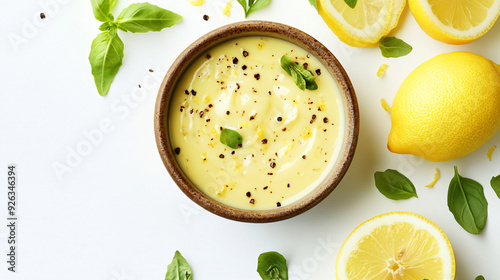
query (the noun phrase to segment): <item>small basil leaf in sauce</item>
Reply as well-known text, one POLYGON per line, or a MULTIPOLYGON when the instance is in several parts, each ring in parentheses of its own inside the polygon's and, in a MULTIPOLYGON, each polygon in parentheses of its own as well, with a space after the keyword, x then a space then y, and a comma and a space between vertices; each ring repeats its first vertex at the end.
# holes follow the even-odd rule
POLYGON ((492 178, 490 182, 491 186, 495 192, 499 199, 500 197, 500 174, 499 176, 493 177, 492 178))
POLYGON ((292 77, 295 83, 301 90, 305 90, 306 86, 306 82, 305 80, 295 68, 291 67, 288 68, 290 68, 292 77))
POLYGON ((347 5, 351 8, 354 9, 357 3, 357 0, 344 0, 347 5))
POLYGON ((182 16, 170 11, 148 3, 135 3, 122 10, 114 23, 117 25, 120 30, 127 31, 134 33, 138 32, 159 31, 167 27, 170 27, 182 21, 182 16))
POLYGON ((290 57, 283 55, 280 60, 281 67, 290 75, 291 75, 296 85, 302 90, 308 89, 311 90, 316 90, 318 87, 315 81, 316 77, 313 76, 312 72, 302 66, 295 63, 291 61, 290 57))
POLYGON ((485 280, 485 278, 481 275, 480 275, 476 277, 475 280, 485 280))
POLYGON ((241 148, 242 146, 242 137, 237 131, 230 129, 224 128, 221 132, 220 137, 220 141, 221 143, 226 145, 233 149, 241 148))
POLYGON ((176 251, 173 259, 171 263, 168 265, 165 280, 192 280, 192 271, 188 263, 185 259, 180 253, 179 251, 176 251))
POLYGON ((408 54, 412 51, 412 47, 408 44, 402 40, 395 37, 384 37, 380 39, 379 44, 379 48, 381 52, 384 57, 391 58, 389 57, 395 58, 407 55, 408 54))
POLYGON ((271 252, 266 252, 259 255, 258 260, 258 264, 257 271, 263 280, 288 280, 288 271, 286 263, 286 259, 280 254, 276 252, 270 251, 271 252))
POLYGON ((405 176, 399 172, 388 168, 385 172, 375 172, 375 184, 378 190, 385 196, 390 199, 397 200, 408 199, 412 197, 418 197, 414 186, 412 182, 405 176))
POLYGON ((455 165, 455 175, 451 181, 449 187, 447 200, 449 209, 453 214, 457 222, 468 232, 474 234, 479 234, 484 229, 487 218, 487 202, 483 192, 483 187, 477 182, 471 179, 460 176, 455 165))

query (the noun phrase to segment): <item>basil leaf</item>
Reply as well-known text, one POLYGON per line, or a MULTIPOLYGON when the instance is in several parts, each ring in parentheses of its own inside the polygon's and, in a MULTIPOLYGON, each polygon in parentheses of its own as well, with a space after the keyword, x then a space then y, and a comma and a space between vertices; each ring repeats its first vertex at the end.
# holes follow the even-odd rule
POLYGON ((495 192, 499 199, 500 197, 500 174, 499 176, 493 177, 492 178, 490 181, 491 186, 495 192))
POLYGON ((288 280, 288 271, 286 263, 286 259, 280 254, 276 252, 271 251, 260 254, 258 258, 258 262, 257 271, 263 280, 288 280))
POLYGON ((90 0, 93 10, 94 17, 98 20, 102 22, 105 22, 109 20, 108 16, 112 7, 112 5, 116 4, 116 0, 111 0, 113 1, 107 0, 90 0), (113 2, 115 3, 110 3, 113 2))
POLYGON ((302 90, 308 89, 311 90, 316 90, 318 87, 315 81, 316 77, 313 76, 312 72, 304 68, 303 66, 295 64, 288 56, 284 55, 280 59, 280 63, 282 68, 290 75, 291 75, 296 85, 302 90))
POLYGON ((241 5, 243 9, 245 14, 245 19, 247 16, 247 5, 246 0, 237 0, 237 2, 241 5))
POLYGON ((135 3, 124 9, 118 16, 115 22, 117 26, 120 30, 133 32, 134 33, 138 32, 159 31, 166 27, 170 27, 182 21, 182 16, 154 5, 147 3, 135 3))
POLYGON ((109 2, 110 10, 114 8, 118 1, 119 0, 109 0, 109 2))
POLYGON ((297 65, 294 63, 293 62, 291 66, 302 76, 306 83, 306 84, 305 88, 309 90, 316 90, 318 87, 315 81, 316 77, 313 76, 312 72, 299 65, 297 65))
POLYGON ((405 176, 399 172, 388 168, 385 172, 375 172, 375 184, 378 190, 385 196, 390 199, 397 200, 408 199, 412 197, 418 197, 414 186, 412 182, 405 176))
POLYGON ((303 67, 294 63, 292 63, 293 69, 294 67, 297 71, 306 81, 310 82, 314 82, 315 78, 311 72, 303 67))
POLYGON ((481 275, 480 275, 476 277, 475 280, 485 280, 485 278, 481 275))
POLYGON ((309 0, 309 3, 317 10, 318 9, 317 4, 317 0, 309 0))
POLYGON ((242 137, 237 131, 230 129, 224 128, 221 132, 220 137, 220 141, 221 143, 226 145, 233 149, 241 148, 242 146, 242 137))
POLYGON ((406 43, 402 40, 395 37, 384 37, 380 39, 379 43, 379 47, 383 56, 388 58, 392 57, 393 58, 404 56, 408 54, 412 51, 412 47, 408 44, 406 43))
POLYGON ((180 253, 179 251, 176 251, 173 259, 171 263, 168 265, 165 280, 192 280, 192 271, 188 263, 185 259, 180 253))
POLYGON ((357 3, 357 0, 344 0, 347 5, 351 8, 354 9, 357 3))
MULTIPOLYGON (((256 0, 255 3, 253 3, 249 4, 249 6, 248 13, 245 15, 247 16, 251 14, 253 12, 263 8, 269 4, 271 0, 256 0)), ((249 1, 252 2, 254 1, 249 1)))
POLYGON ((271 1, 272 0, 248 0, 248 5, 246 0, 237 0, 237 1, 242 7, 245 13, 245 18, 246 18, 253 12, 263 8, 268 5, 271 1))
POLYGON ((450 183, 448 193, 448 205, 449 209, 453 214, 457 222, 468 232, 474 234, 479 234, 485 227, 487 216, 487 202, 483 192, 483 187, 477 182, 471 179, 460 176, 455 165, 455 175, 450 183))
POLYGON ((106 95, 114 78, 122 64, 124 45, 123 43, 116 33, 116 28, 114 36, 107 31, 100 33, 92 42, 89 58, 95 83, 98 91, 101 96, 106 95))
POLYGON ((304 90, 305 90, 306 86, 306 82, 305 80, 295 68, 291 67, 288 68, 291 70, 292 77, 295 83, 298 87, 299 89, 304 90))
POLYGON ((290 75, 292 75, 289 66, 293 63, 288 56, 284 55, 283 55, 280 60, 281 67, 290 75))

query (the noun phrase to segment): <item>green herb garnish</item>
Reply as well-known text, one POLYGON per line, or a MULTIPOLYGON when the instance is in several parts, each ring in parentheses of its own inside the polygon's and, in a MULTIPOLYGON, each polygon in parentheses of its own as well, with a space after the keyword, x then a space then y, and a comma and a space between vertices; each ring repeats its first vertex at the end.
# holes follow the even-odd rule
POLYGON ((270 0, 248 0, 248 4, 247 5, 247 0, 237 0, 239 4, 243 7, 245 14, 245 18, 247 18, 251 13, 260 9, 264 7, 270 3, 272 1, 270 0))
POLYGON ((302 90, 308 89, 309 90, 316 90, 318 87, 315 81, 316 77, 313 76, 312 72, 304 68, 304 67, 293 62, 291 60, 287 55, 283 55, 280 60, 281 67, 290 75, 291 75, 296 85, 302 90))
POLYGON ((476 277, 475 280, 485 280, 485 278, 481 275, 480 275, 476 277))
POLYGON ((124 45, 117 33, 117 29, 133 32, 138 32, 159 31, 164 28, 172 26, 178 23, 182 20, 182 16, 148 3, 140 3, 132 4, 123 10, 115 20, 113 16, 110 12, 118 0, 91 0, 93 11, 95 18, 103 23, 99 28, 102 32, 93 40, 89 57, 89 60, 97 89, 100 95, 106 95, 114 78, 122 64, 124 45))
POLYGON ((221 143, 226 145, 233 149, 241 148, 242 146, 242 137, 237 131, 230 129, 224 128, 221 132, 220 137, 220 141, 221 143))
POLYGON ((309 0, 309 3, 317 10, 318 9, 317 4, 317 0, 309 0))
POLYGON ((357 3, 357 0, 344 0, 344 1, 350 8, 354 9, 357 3))
POLYGON ((172 261, 168 266, 167 268, 167 272, 165 278, 165 280, 192 280, 192 271, 188 263, 185 259, 180 253, 179 251, 176 251, 172 261))
POLYGON ((271 251, 260 254, 258 258, 258 262, 257 271, 263 280, 288 280, 288 271, 286 263, 286 259, 280 254, 276 252, 271 251))
POLYGON ((388 168, 385 172, 375 172, 374 176, 375 178, 375 184, 378 190, 385 196, 390 199, 397 200, 408 199, 412 197, 418 197, 414 186, 412 182, 405 176, 399 172, 388 168))
POLYGON ((89 60, 92 67, 92 74, 94 77, 95 84, 100 95, 104 96, 108 91, 112 82, 114 77, 117 73, 122 64, 124 45, 123 43, 116 33, 116 27, 99 34, 93 41, 91 47, 91 51, 89 56, 89 60))
POLYGON ((451 181, 449 187, 447 200, 449 209, 453 214, 457 222, 468 232, 474 234, 479 234, 484 229, 487 218, 487 202, 483 192, 483 187, 477 182, 471 179, 460 176, 455 165, 455 175, 451 181))
POLYGON ((500 175, 497 176, 492 178, 490 181, 491 186, 495 192, 499 199, 500 197, 500 175))
POLYGON ((394 58, 404 56, 408 54, 412 51, 412 47, 408 44, 402 40, 395 37, 384 37, 379 40, 379 47, 383 56, 386 57, 390 58, 394 58))

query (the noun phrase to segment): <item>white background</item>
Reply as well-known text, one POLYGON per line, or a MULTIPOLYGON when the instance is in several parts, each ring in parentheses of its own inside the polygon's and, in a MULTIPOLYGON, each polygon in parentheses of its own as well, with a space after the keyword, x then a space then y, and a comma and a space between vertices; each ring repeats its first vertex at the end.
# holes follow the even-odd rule
MULTIPOLYGON (((191 264, 195 280, 214 279, 260 279, 256 271, 258 254, 274 249, 287 257, 291 279, 335 279, 334 264, 340 245, 355 227, 372 216, 389 211, 411 211, 425 216, 441 227, 450 239, 456 257, 456 280, 470 280, 481 274, 488 280, 500 279, 498 264, 500 257, 500 201, 489 185, 490 178, 500 174, 500 151, 494 152, 492 162, 488 161, 486 154, 491 145, 500 145, 500 134, 496 136, 475 152, 458 160, 442 163, 432 163, 412 156, 391 154, 386 148, 391 116, 380 107, 380 99, 384 98, 391 104, 399 85, 416 66, 440 53, 462 50, 472 51, 500 63, 500 24, 496 24, 489 33, 473 43, 460 46, 447 45, 431 39, 419 28, 407 7, 394 34, 414 47, 413 51, 405 57, 395 59, 383 58, 378 48, 366 49, 351 48, 340 42, 306 0, 273 0, 271 5, 247 18, 276 21, 296 27, 310 34, 329 48, 344 66, 355 88, 360 108, 361 124, 359 143, 350 169, 335 191, 312 210, 289 220, 268 224, 248 224, 227 220, 207 212, 189 200, 175 185, 161 162, 154 139, 153 120, 154 105, 161 79, 179 53, 193 41, 207 32, 228 23, 245 20, 241 7, 234 0, 231 18, 220 14, 226 0, 207 0, 202 7, 194 7, 184 0, 155 0, 149 1, 184 16, 182 23, 163 31, 144 34, 118 32, 126 47, 123 64, 106 97, 99 96, 95 88, 88 58, 91 42, 98 33, 99 22, 94 19, 89 1, 38 0, 0 1, 0 279, 14 280, 59 279, 132 280, 164 279, 167 266, 178 249, 191 264), (485 230, 478 236, 467 233, 454 219, 447 206, 447 191, 456 164, 462 176, 475 179, 483 185, 489 204, 489 216, 485 230), (7 164, 16 163, 18 172, 18 260, 16 273, 7 272, 7 164), (373 174, 389 168, 397 169, 414 181, 419 197, 404 201, 391 201, 375 189, 373 174), (441 177, 433 188, 423 187, 432 181, 435 167, 441 169, 441 177), (56 164, 67 165, 69 170, 58 177, 54 169, 56 164), (86 134, 96 135, 98 128, 102 134, 90 147, 86 134), (382 63, 390 65, 383 77, 375 76, 382 63), (73 153, 83 147, 86 153, 78 159, 73 153), (42 11, 48 17, 43 20, 38 16, 42 11), (210 16, 209 22, 202 19, 205 13, 210 16)), ((134 1, 120 0, 113 12, 117 16, 120 10, 134 1)))

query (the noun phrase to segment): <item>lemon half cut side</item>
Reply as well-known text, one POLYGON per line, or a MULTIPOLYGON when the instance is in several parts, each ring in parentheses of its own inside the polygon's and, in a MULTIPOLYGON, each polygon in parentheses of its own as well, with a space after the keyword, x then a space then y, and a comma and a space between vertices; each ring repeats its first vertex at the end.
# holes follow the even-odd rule
POLYGON ((435 39, 448 44, 463 44, 472 42, 485 34, 494 24, 500 14, 500 0, 456 0, 452 1, 446 0, 409 0, 408 2, 412 13, 420 27, 430 36, 435 39))
POLYGON ((362 279, 379 280, 413 279, 452 280, 455 275, 455 261, 453 251, 450 243, 443 231, 435 224, 422 216, 408 212, 391 212, 376 216, 364 222, 353 231, 342 245, 336 260, 336 280, 358 280, 362 279))

